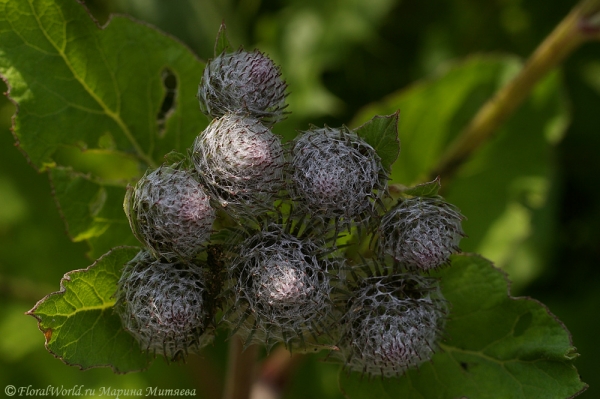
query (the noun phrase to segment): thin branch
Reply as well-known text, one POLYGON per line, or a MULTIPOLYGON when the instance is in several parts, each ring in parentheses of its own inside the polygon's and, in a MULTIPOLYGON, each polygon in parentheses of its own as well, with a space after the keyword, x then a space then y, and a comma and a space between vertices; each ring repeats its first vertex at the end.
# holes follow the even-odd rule
POLYGON ((429 175, 429 181, 438 176, 445 182, 451 178, 462 164, 483 144, 489 139, 502 124, 519 106, 529 95, 537 83, 559 64, 565 60, 571 53, 583 43, 590 40, 598 39, 600 32, 600 0, 584 0, 565 17, 539 46, 531 56, 518 75, 509 83, 503 87, 489 100, 482 107, 463 131, 451 145, 429 175))

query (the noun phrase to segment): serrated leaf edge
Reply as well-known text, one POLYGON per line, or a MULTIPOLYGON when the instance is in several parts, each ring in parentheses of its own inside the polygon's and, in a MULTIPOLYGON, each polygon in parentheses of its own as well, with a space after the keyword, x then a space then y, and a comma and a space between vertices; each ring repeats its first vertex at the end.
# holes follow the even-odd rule
MULTIPOLYGON (((567 333, 570 349, 564 354, 565 362, 570 361, 571 363, 573 359, 569 359, 567 355, 575 349, 573 344, 572 335, 566 326, 557 316, 552 313, 548 307, 537 299, 527 296, 518 296, 516 297, 511 295, 511 288, 512 282, 509 277, 507 272, 495 265, 494 262, 486 258, 479 254, 473 253, 460 253, 452 256, 455 257, 475 257, 485 261, 496 271, 500 273, 506 282, 507 292, 507 296, 509 300, 520 301, 530 301, 535 303, 541 307, 550 317, 556 321, 559 326, 567 333)), ((478 351, 469 351, 458 348, 446 346, 446 348, 451 348, 465 353, 476 352, 478 356, 484 357, 489 360, 499 364, 503 363, 502 361, 488 356, 478 351)), ((589 385, 579 379, 584 385, 581 390, 568 398, 574 398, 588 389, 589 385)), ((443 343, 439 346, 445 350, 443 343)), ((572 364, 571 367, 575 368, 572 364)))
MULTIPOLYGON (((64 275, 60 282, 60 289, 45 296, 36 303, 33 308, 23 314, 34 317, 38 323, 38 329, 45 335, 45 341, 44 345, 47 351, 67 365, 77 367, 81 370, 85 370, 93 368, 106 367, 110 367, 115 374, 123 374, 136 371, 144 371, 150 366, 151 362, 148 363, 147 366, 138 370, 120 371, 112 365, 98 365, 87 367, 85 367, 80 364, 68 362, 62 357, 53 352, 49 347, 49 339, 47 336, 47 331, 42 328, 42 317, 35 314, 35 312, 39 306, 51 297, 65 294, 67 290, 65 283, 71 282, 71 275, 75 273, 84 272, 88 272, 102 260, 114 252, 121 249, 133 249, 140 250, 140 247, 130 246, 119 246, 113 248, 97 259, 89 266, 85 268, 73 270, 64 274, 64 275)), ((104 310, 109 308, 112 306, 106 306, 102 307, 86 308, 84 310, 104 310)))
MULTIPOLYGON (((564 355, 565 362, 572 362, 575 357, 569 357, 569 353, 573 353, 576 349, 573 345, 572 336, 570 332, 563 322, 555 315, 554 315, 546 305, 536 299, 526 296, 521 296, 515 297, 511 295, 511 287, 512 283, 505 271, 498 267, 490 260, 478 254, 462 252, 451 256, 454 258, 459 257, 475 257, 486 261, 488 265, 501 274, 506 283, 508 299, 518 301, 523 300, 535 302, 567 333, 570 348, 564 355)), ((438 342, 440 349, 447 352, 452 351, 475 354, 488 360, 498 364, 504 363, 498 359, 490 357, 479 351, 472 351, 446 345, 438 342)), ((344 388, 341 384, 341 374, 347 372, 341 367, 338 376, 338 386, 344 397, 350 399, 344 388)), ((575 398, 588 389, 589 385, 579 379, 583 386, 581 389, 567 399, 575 398)), ((576 370, 573 364, 569 365, 576 370)), ((404 375, 399 378, 407 377, 404 375)), ((380 381, 384 381, 383 377, 380 381)))

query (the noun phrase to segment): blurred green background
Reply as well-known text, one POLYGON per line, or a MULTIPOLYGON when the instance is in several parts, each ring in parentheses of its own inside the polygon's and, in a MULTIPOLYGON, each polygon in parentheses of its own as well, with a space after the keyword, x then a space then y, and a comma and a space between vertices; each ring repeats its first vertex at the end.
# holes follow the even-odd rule
MULTIPOLYGON (((448 0, 444 1, 352 0, 196 0, 97 0, 85 2, 100 24, 105 24, 110 13, 124 13, 150 23, 185 42, 201 59, 212 57, 214 40, 221 21, 227 23, 229 40, 235 45, 263 50, 279 64, 289 86, 290 117, 274 129, 282 134, 313 125, 351 123, 362 108, 432 75, 451 63, 479 53, 510 54, 525 59, 573 6, 570 0, 448 0)), ((600 170, 600 42, 584 45, 569 58, 558 74, 569 120, 561 140, 553 140, 551 155, 543 159, 552 176, 542 201, 533 209, 526 209, 530 219, 525 229, 517 217, 487 226, 498 239, 481 244, 481 236, 463 240, 464 250, 478 250, 507 271, 513 281, 513 294, 530 296, 543 302, 572 332, 574 344, 582 355, 575 363, 583 379, 591 387, 582 397, 598 397, 600 345, 596 342, 600 321, 595 312, 600 308, 600 191, 595 179, 600 170), (519 229, 525 232, 500 249, 496 244, 519 229)), ((147 372, 120 376, 104 368, 82 372, 62 364, 43 348, 44 338, 33 318, 23 314, 45 295, 58 290, 61 277, 70 270, 87 267, 94 260, 86 258, 86 243, 70 243, 53 199, 47 175, 37 173, 15 146, 9 129, 15 108, 4 96, 0 100, 0 325, 0 388, 7 385, 39 387, 82 384, 86 387, 141 388, 154 385, 163 388, 197 388, 198 397, 218 398, 223 389, 227 346, 222 337, 201 356, 193 356, 183 365, 168 365, 158 358, 147 372)), ((320 363, 316 357, 306 356, 297 366, 297 373, 286 388, 286 398, 340 398, 337 383, 337 366, 320 363)), ((484 202, 467 213, 466 232, 488 213, 484 202)), ((480 191, 508 190, 501 179, 481 182, 480 191)), ((440 104, 435 103, 423 118, 432 118, 440 104)), ((459 207, 461 195, 455 194, 459 207)))

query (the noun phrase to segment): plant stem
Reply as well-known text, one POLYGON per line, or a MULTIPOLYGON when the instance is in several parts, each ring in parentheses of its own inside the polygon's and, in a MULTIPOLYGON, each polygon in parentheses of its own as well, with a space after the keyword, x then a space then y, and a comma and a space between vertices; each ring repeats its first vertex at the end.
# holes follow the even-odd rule
POLYGON ((483 144, 488 140, 501 125, 518 107, 528 96, 538 82, 566 58, 585 41, 600 38, 600 0, 584 0, 569 13, 540 45, 531 56, 520 72, 513 80, 503 87, 490 99, 486 102, 463 131, 459 135, 444 154, 429 176, 429 181, 438 176, 445 182, 453 176, 461 165, 483 144))
POLYGON ((282 346, 279 346, 267 357, 263 363, 257 379, 252 389, 252 394, 251 399, 277 399, 281 398, 291 379, 296 367, 304 358, 303 354, 296 353, 292 354, 282 346))
POLYGON ((228 367, 224 390, 223 399, 248 399, 255 380, 257 363, 258 349, 258 345, 252 345, 245 349, 241 339, 237 336, 232 336, 229 342, 229 350, 228 367))

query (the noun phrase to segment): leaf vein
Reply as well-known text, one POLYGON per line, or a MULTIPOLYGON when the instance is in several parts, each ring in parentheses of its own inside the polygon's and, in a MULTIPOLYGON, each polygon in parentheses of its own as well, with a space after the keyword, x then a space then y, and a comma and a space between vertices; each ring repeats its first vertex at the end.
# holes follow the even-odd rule
MULTIPOLYGON (((31 11, 37 23, 40 30, 49 42, 56 50, 58 54, 63 60, 69 70, 75 78, 88 94, 103 110, 106 115, 116 123, 131 144, 134 148, 139 158, 150 166, 155 167, 157 166, 153 159, 147 154, 144 151, 133 135, 129 128, 122 119, 118 108, 114 111, 108 107, 106 103, 88 86, 84 78, 79 76, 66 54, 64 49, 59 46, 53 41, 44 28, 30 0, 29 3, 31 11)), ((114 76, 108 67, 107 68, 114 81, 114 76)), ((120 100, 117 100, 117 107, 120 107, 120 100)), ((103 57, 105 63, 107 59, 103 57)), ((101 48, 99 45, 97 48, 101 48)))

